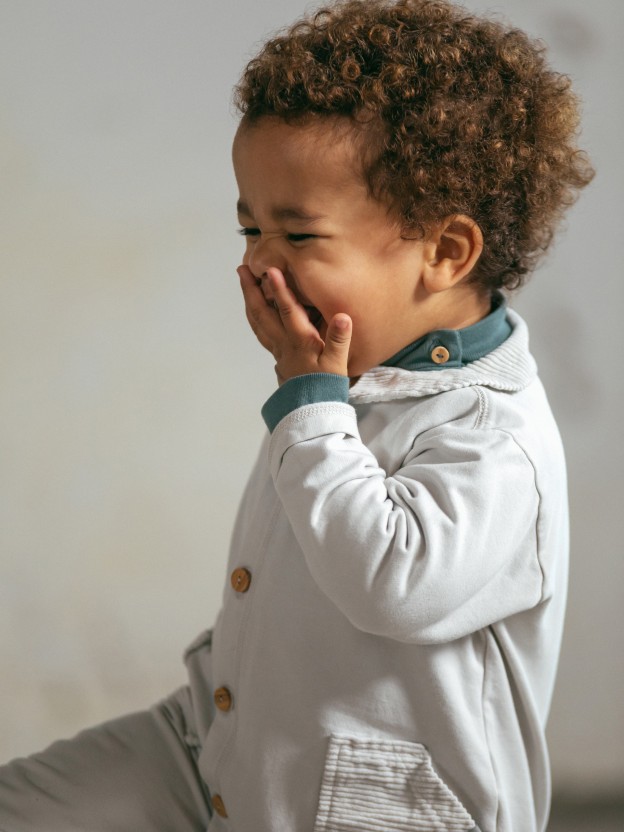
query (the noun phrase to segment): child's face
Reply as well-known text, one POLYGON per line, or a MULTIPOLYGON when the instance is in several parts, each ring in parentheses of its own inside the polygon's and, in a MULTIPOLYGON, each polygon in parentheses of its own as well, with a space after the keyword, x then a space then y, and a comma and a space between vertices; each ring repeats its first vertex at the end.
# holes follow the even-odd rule
POLYGON ((324 339, 328 323, 337 312, 347 313, 354 322, 347 374, 354 377, 380 363, 429 330, 418 314, 419 283, 427 247, 421 241, 402 238, 399 226, 389 218, 386 205, 370 197, 357 165, 356 150, 347 133, 288 125, 277 119, 265 118, 240 130, 234 142, 234 166, 240 193, 238 216, 247 239, 243 261, 260 281, 267 301, 272 301, 270 286, 263 278, 270 266, 283 272, 287 283, 324 339))

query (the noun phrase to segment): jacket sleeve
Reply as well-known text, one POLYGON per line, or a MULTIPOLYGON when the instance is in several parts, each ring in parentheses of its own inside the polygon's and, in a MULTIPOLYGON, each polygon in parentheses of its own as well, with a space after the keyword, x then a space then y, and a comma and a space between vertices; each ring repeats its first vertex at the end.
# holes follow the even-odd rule
POLYGON ((542 594, 543 576, 538 557, 537 522, 539 499, 532 463, 508 432, 489 428, 436 427, 419 436, 399 470, 388 476, 359 436, 355 411, 346 403, 322 403, 300 408, 282 420, 271 437, 269 460, 275 486, 312 575, 319 587, 358 629, 405 642, 428 644, 454 640, 538 604, 542 594))

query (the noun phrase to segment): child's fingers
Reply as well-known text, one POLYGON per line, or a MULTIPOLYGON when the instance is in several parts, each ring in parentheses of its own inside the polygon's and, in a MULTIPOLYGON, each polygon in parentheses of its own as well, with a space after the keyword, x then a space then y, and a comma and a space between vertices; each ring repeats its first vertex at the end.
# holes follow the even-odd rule
POLYGON ((271 351, 276 339, 283 328, 276 310, 269 306, 252 272, 245 266, 241 266, 237 269, 245 302, 246 315, 251 328, 262 345, 271 351))
POLYGON ((352 319, 347 315, 342 313, 333 317, 329 324, 325 338, 325 345, 321 359, 324 371, 336 373, 342 375, 348 375, 347 366, 352 333, 352 319))
MULTIPOLYGON (((245 301, 246 314, 250 325, 259 342, 277 358, 276 370, 279 384, 291 377, 319 371, 319 360, 326 345, 309 319, 305 309, 287 285, 283 275, 279 269, 271 267, 263 278, 265 286, 261 287, 258 281, 248 267, 242 266, 237 269, 245 301), (268 287, 269 298, 264 294, 268 287)), ((341 360, 336 361, 327 372, 346 374, 346 357, 343 370, 341 360)), ((330 355, 335 348, 332 344, 330 355)))
POLYGON ((278 269, 270 268, 267 273, 270 286, 272 290, 277 311, 286 330, 296 335, 308 335, 317 330, 310 323, 307 313, 287 285, 283 275, 278 269))

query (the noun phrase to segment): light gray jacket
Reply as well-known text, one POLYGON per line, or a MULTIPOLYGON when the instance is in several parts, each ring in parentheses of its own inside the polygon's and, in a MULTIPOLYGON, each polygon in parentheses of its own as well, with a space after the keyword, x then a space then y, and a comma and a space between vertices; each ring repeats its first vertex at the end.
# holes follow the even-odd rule
POLYGON ((223 607, 214 630, 210 672, 213 689, 224 688, 229 701, 214 717, 202 749, 200 769, 222 811, 212 819, 210 832, 387 832, 391 830, 541 832, 545 829, 550 789, 544 727, 553 688, 564 613, 568 540, 565 464, 559 435, 528 347, 526 325, 509 310, 513 333, 498 349, 463 368, 426 372, 378 366, 352 387, 349 404, 327 402, 304 406, 285 416, 265 442, 245 493, 233 536, 228 570, 245 569, 252 580, 244 593, 226 583, 223 607))

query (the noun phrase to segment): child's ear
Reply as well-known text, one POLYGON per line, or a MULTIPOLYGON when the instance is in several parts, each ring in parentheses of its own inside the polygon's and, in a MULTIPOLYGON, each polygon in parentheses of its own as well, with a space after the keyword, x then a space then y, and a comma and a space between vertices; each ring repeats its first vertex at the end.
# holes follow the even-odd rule
POLYGON ((477 223, 466 215, 453 215, 440 223, 432 230, 426 242, 427 255, 422 281, 429 292, 436 293, 452 288, 468 276, 476 264, 483 249, 483 235, 477 223))

